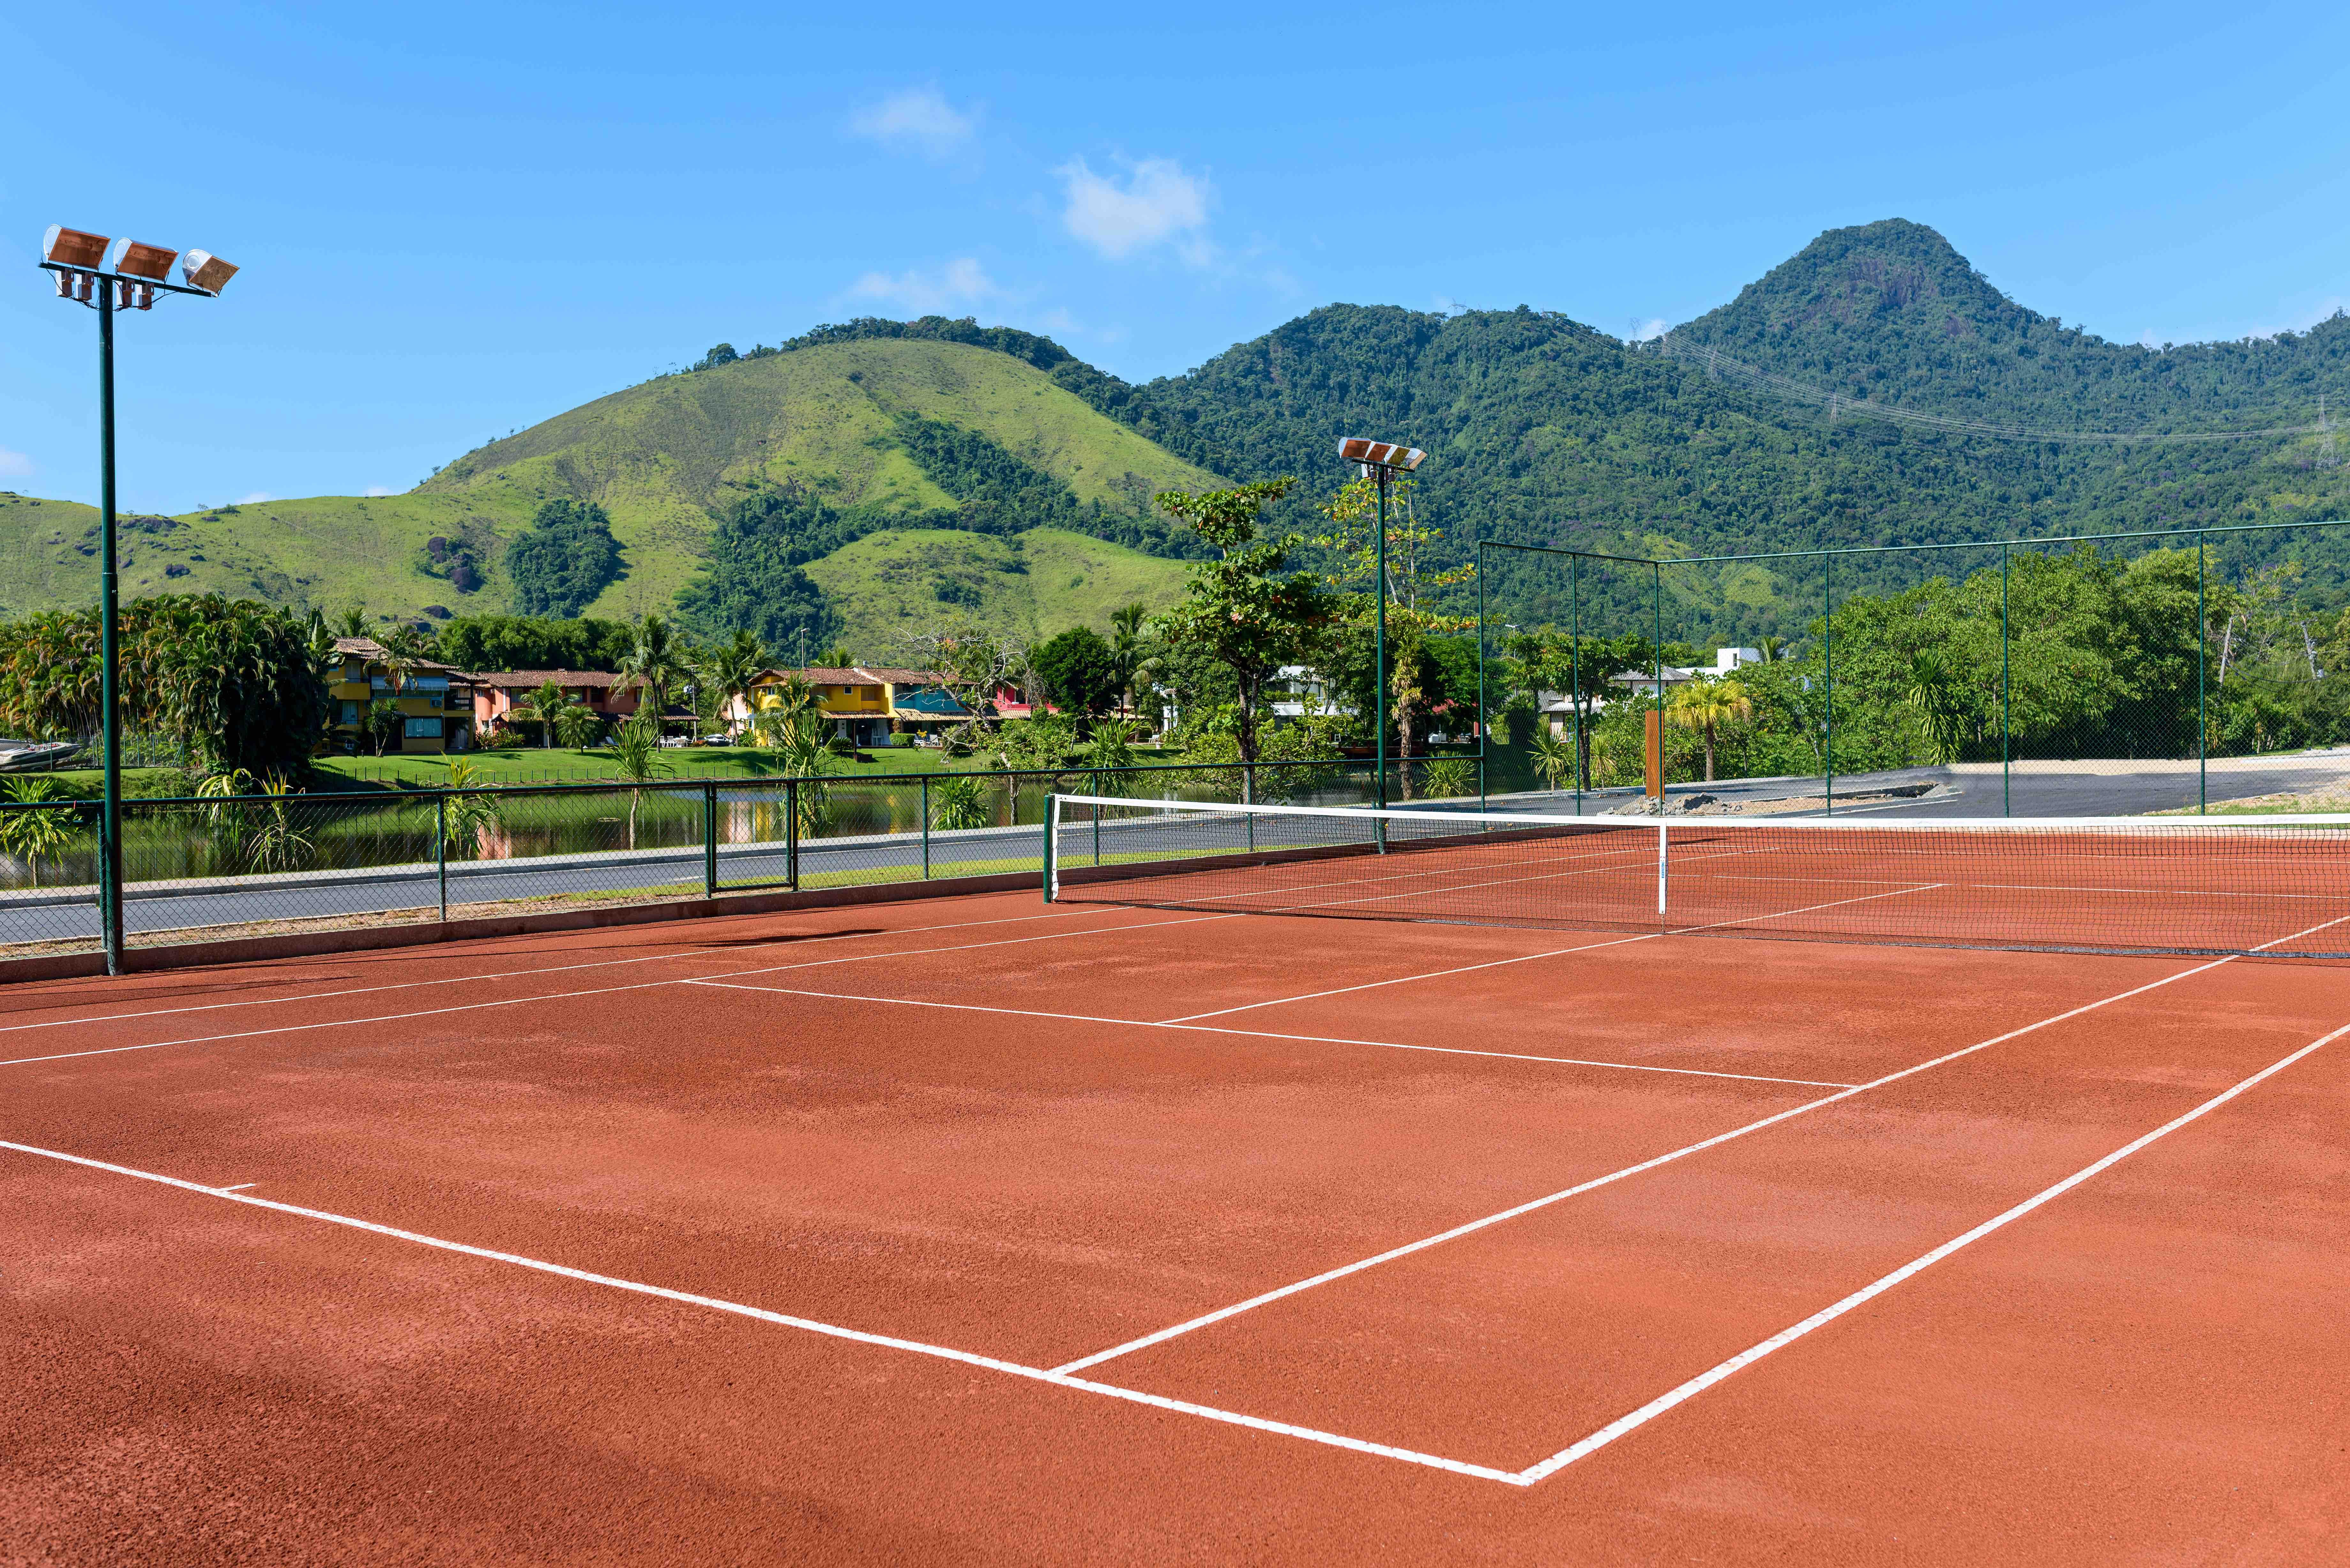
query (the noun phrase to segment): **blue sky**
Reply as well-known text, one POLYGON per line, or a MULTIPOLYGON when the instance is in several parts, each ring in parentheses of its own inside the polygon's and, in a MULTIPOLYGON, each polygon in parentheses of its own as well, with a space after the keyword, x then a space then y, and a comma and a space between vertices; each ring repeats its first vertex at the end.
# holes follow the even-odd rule
POLYGON ((2350 301, 2350 13, 2338 6, 1425 6, 1391 10, 1195 5, 1178 8, 730 5, 90 6, 48 0, 0 11, 0 489, 95 500, 94 325, 32 270, 50 222, 213 250, 245 267, 221 302, 177 302, 124 322, 120 346, 123 504, 172 512, 241 498, 402 490, 473 445, 695 358, 712 342, 775 342, 823 321, 937 310, 1036 329, 1130 379, 1180 371, 1321 303, 1555 308, 1619 336, 1706 311, 1827 227, 1898 215, 1934 225, 2015 298, 2117 340, 2186 341, 2303 327, 2350 301))

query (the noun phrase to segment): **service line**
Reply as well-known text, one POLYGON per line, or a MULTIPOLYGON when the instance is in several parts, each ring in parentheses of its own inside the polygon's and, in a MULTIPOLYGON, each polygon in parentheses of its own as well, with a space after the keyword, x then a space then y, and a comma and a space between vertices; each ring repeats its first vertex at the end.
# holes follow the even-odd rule
MULTIPOLYGON (((2063 1012, 1857 1085, 1852 1086, 1609 1173, 1272 1290, 1138 1338, 1061 1365, 1055 1371, 1080 1371, 1201 1329, 1265 1305, 1477 1232, 1795 1118, 1995 1046, 2235 961, 2240 955, 2229 955, 2063 1012)), ((2346 915, 2264 945, 2274 946, 2350 919, 2346 915)))

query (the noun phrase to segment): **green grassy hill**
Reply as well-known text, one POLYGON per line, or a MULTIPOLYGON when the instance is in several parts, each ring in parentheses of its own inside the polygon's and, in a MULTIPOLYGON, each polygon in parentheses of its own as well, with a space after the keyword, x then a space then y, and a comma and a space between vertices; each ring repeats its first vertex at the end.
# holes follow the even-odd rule
MULTIPOLYGON (((513 607, 503 550, 546 498, 563 495, 605 506, 627 566, 586 613, 612 618, 665 609, 700 564, 713 515, 757 483, 799 483, 837 508, 885 523, 952 510, 960 501, 933 483, 899 440, 898 415, 910 414, 972 431, 1121 518, 1148 518, 1150 493, 1220 483, 1095 410, 1026 361, 983 348, 927 339, 831 343, 654 380, 598 400, 459 458, 414 492, 389 498, 319 497, 123 522, 124 593, 215 592, 330 610, 359 599, 380 615, 501 613, 513 607), (433 537, 468 544, 484 573, 476 588, 461 591, 426 549, 433 537)), ((1028 540, 960 538, 972 559, 957 568, 980 594, 986 618, 1011 628, 1104 620, 1108 604, 1139 595, 1157 602, 1179 568, 1103 541, 1045 528, 1028 540), (1024 553, 1059 574, 1048 593, 1009 566, 1024 553), (1067 590, 1066 579, 1097 565, 1103 586, 1067 590)), ((90 601, 97 592, 95 508, 0 493, 0 617, 90 601)), ((816 574, 827 585, 929 583, 939 544, 927 530, 868 537, 816 574)), ((892 588, 886 607, 841 606, 852 626, 895 626, 912 599, 892 588)))
POLYGON ((806 569, 844 617, 843 642, 868 659, 891 659, 909 633, 935 626, 942 617, 966 612, 983 623, 1032 642, 1078 623, 1107 632, 1111 610, 1134 599, 1160 610, 1180 596, 1184 565, 1066 530, 1040 528, 1009 538, 939 529, 889 530, 870 535, 813 563, 806 569))

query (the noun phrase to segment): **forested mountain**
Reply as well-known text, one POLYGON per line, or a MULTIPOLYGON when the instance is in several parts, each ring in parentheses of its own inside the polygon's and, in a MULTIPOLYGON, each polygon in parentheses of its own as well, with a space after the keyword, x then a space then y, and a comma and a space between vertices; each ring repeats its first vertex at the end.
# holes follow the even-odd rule
MULTIPOLYGON (((1812 389, 1939 415, 2075 431, 2180 432, 2315 425, 2320 394, 2336 412, 2350 402, 2350 319, 2338 316, 2303 334, 2158 350, 2115 345, 2031 312, 1998 293, 1931 229, 1897 221, 1828 233, 1727 306, 1670 334, 1672 352, 1625 344, 1558 315, 1525 308, 1440 316, 1386 306, 1327 306, 1181 375, 1132 387, 1071 362, 1055 366, 1054 378, 1170 450, 1222 473, 1304 472, 1326 490, 1342 475, 1333 448, 1341 432, 1406 441, 1430 450, 1420 499, 1457 543, 1479 537, 1666 556, 2297 521, 2350 515, 2350 472, 2333 462, 2329 438, 2310 432, 2237 441, 2096 441, 2007 439, 1915 427, 1800 395, 1704 361, 1707 347, 1812 389)), ((1784 621, 1783 600, 1808 600, 1809 569, 1736 567, 1714 574, 1712 628, 1743 635, 1784 621)), ((2350 587, 2350 548, 2302 541, 2311 587, 2338 600, 2350 587)), ((1891 587, 1914 579, 1915 563, 1852 562, 1850 584, 1891 587)), ((2272 536, 2230 546, 2239 571, 2287 548, 2272 536)))

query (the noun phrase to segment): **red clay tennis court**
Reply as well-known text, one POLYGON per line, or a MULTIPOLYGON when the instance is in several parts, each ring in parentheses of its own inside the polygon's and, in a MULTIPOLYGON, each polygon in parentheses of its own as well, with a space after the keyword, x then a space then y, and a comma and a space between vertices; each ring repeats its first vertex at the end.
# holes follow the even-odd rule
MULTIPOLYGON (((2309 1562, 2340 1557, 2350 1536, 2343 1245, 2350 1222, 2350 972, 2324 958, 1994 950, 1923 940, 1731 940, 1676 926, 1594 930, 1187 908, 1140 877, 1118 903, 991 895, 19 987, 0 994, 0 1290, 11 1311, 0 1507, 12 1560, 33 1562, 1436 1561, 2309 1562)), ((1405 875, 1394 855, 1309 860, 1315 875, 1405 875)))

